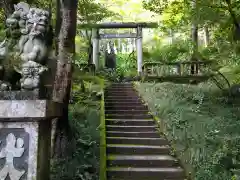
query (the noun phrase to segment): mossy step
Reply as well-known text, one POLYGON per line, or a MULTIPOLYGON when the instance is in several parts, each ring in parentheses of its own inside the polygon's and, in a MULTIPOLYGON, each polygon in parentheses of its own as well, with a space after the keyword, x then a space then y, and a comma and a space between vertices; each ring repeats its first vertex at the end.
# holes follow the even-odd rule
POLYGON ((133 131, 129 132, 117 131, 106 131, 106 136, 111 137, 144 137, 155 138, 160 137, 159 132, 155 131, 151 131, 139 132, 133 131))
POLYGON ((133 84, 131 83, 112 83, 111 86, 108 87, 120 87, 118 86, 125 87, 133 87, 133 84))
POLYGON ((179 167, 179 164, 177 160, 171 156, 169 155, 108 155, 107 158, 107 166, 110 167, 152 167, 150 168, 157 167, 163 167, 167 168, 168 167, 179 167))
MULTIPOLYGON (((142 180, 140 179, 139 178, 139 177, 134 178, 136 177, 108 177, 108 179, 106 180, 142 180)), ((163 178, 165 179, 161 179, 164 180, 189 180, 185 178, 163 178)), ((152 179, 146 178, 148 179, 143 179, 146 180, 154 180, 156 179, 152 179)), ((157 180, 161 180, 159 177, 157 180)))
POLYGON ((122 125, 137 126, 135 125, 140 126, 150 126, 148 125, 152 126, 155 125, 155 121, 151 119, 106 119, 106 125, 122 125))
POLYGON ((105 94, 105 99, 128 99, 126 98, 133 99, 141 99, 136 93, 134 94, 128 94, 128 92, 124 93, 114 94, 105 94))
POLYGON ((144 132, 153 131, 157 129, 157 126, 154 125, 150 126, 151 125, 147 126, 125 126, 121 125, 123 126, 119 125, 106 125, 106 130, 109 131, 119 131, 130 132, 134 130, 135 131, 140 132, 144 132))
POLYGON ((130 96, 131 95, 136 95, 137 97, 138 93, 136 91, 131 88, 132 89, 128 88, 130 89, 124 89, 118 88, 120 89, 107 89, 104 91, 104 95, 122 95, 120 96, 126 95, 130 96))
POLYGON ((119 119, 117 118, 122 119, 148 119, 152 118, 152 115, 151 115, 147 113, 143 114, 106 114, 105 117, 109 119, 119 119))
POLYGON ((138 96, 137 92, 131 91, 120 91, 122 92, 116 91, 104 91, 104 97, 111 96, 116 96, 114 97, 123 96, 129 96, 127 97, 133 96, 138 97, 138 96))
POLYGON ((107 169, 107 176, 108 180, 114 179, 115 177, 118 178, 125 178, 123 179, 130 178, 136 180, 154 180, 179 179, 183 179, 185 178, 185 174, 183 169, 179 167, 180 168, 146 168, 148 167, 142 168, 134 168, 130 167, 120 168, 113 168, 113 167, 107 169))
POLYGON ((124 89, 129 88, 133 88, 133 85, 113 85, 108 87, 105 89, 119 88, 124 89))
POLYGON ((139 110, 128 108, 130 109, 125 110, 111 109, 106 109, 105 107, 105 113, 109 112, 110 114, 121 113, 131 113, 129 112, 133 113, 131 112, 144 113, 148 113, 149 115, 150 112, 146 110, 139 110))
POLYGON ((134 87, 128 86, 123 87, 119 86, 115 86, 113 87, 109 87, 104 90, 110 91, 109 90, 123 91, 125 91, 129 90, 136 91, 132 88, 134 87))
POLYGON ((127 98, 127 97, 124 99, 112 98, 114 99, 105 98, 105 102, 113 102, 111 101, 116 102, 138 102, 142 103, 143 101, 139 98, 127 98))
POLYGON ((105 114, 129 114, 127 115, 132 114, 149 114, 149 111, 145 110, 135 110, 135 109, 121 110, 113 109, 115 110, 109 110, 105 109, 105 114))
POLYGON ((114 109, 121 110, 127 110, 131 109, 140 110, 144 110, 148 111, 148 107, 143 105, 133 106, 131 106, 127 105, 127 106, 123 104, 124 105, 118 104, 112 104, 110 107, 109 105, 105 106, 106 111, 107 110, 116 110, 114 109))
POLYGON ((157 146, 143 145, 139 145, 121 144, 107 144, 107 153, 109 154, 113 154, 130 155, 134 154, 137 155, 148 155, 165 154, 170 154, 170 147, 167 145, 157 146))
POLYGON ((169 145, 167 140, 163 138, 147 138, 131 137, 107 137, 106 141, 108 145, 109 144, 127 144, 144 145, 160 145, 158 146, 165 145, 169 145))
POLYGON ((114 98, 121 99, 128 99, 126 98, 135 99, 142 99, 136 94, 138 93, 131 94, 127 94, 130 92, 124 92, 126 93, 111 94, 105 94, 105 99, 116 99, 114 98))
POLYGON ((139 106, 143 105, 142 101, 141 103, 136 101, 131 101, 133 102, 129 101, 125 102, 121 101, 114 101, 116 102, 112 101, 105 101, 105 106, 133 106, 131 107, 139 106))
POLYGON ((139 99, 129 99, 125 98, 127 99, 105 99, 105 102, 123 102, 130 103, 128 102, 140 103, 140 104, 144 102, 142 100, 138 98, 139 99))

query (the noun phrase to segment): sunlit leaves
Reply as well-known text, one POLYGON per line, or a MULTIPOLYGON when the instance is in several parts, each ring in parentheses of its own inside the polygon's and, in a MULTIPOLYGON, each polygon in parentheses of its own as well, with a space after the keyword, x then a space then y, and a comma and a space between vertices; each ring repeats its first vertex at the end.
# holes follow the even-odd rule
POLYGON ((78 17, 79 21, 87 23, 92 23, 100 21, 105 18, 113 15, 114 13, 110 11, 103 5, 99 3, 94 2, 91 0, 80 0, 78 6, 78 17))

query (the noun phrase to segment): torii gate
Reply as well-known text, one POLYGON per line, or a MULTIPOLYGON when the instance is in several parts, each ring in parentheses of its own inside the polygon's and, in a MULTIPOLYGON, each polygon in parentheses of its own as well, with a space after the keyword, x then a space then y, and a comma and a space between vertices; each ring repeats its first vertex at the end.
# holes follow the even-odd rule
POLYGON ((93 64, 95 64, 97 70, 99 66, 99 40, 102 39, 121 38, 136 38, 137 61, 137 70, 140 75, 142 71, 143 58, 142 39, 142 29, 145 28, 155 28, 159 25, 156 23, 150 23, 142 22, 138 23, 132 22, 129 22, 125 23, 111 23, 91 24, 79 24, 79 26, 77 27, 91 29, 92 31, 92 35, 93 55, 93 64), (132 33, 112 34, 100 34, 99 31, 101 29, 125 29, 127 28, 136 29, 136 33, 132 33))

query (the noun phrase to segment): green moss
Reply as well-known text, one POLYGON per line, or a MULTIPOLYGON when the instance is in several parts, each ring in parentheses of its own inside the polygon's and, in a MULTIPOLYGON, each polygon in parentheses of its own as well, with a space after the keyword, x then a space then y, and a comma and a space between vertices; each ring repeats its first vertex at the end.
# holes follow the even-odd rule
POLYGON ((101 122, 100 128, 101 126, 100 133, 100 180, 104 180, 108 179, 106 177, 106 160, 107 162, 106 153, 106 138, 105 121, 105 114, 104 99, 104 95, 102 95, 101 103, 100 116, 100 124, 101 122))

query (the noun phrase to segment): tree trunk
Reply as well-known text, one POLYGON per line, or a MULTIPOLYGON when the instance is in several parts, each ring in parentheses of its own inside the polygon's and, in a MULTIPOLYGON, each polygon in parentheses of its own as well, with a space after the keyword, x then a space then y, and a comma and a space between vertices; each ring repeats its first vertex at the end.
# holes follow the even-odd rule
POLYGON ((56 75, 53 94, 53 100, 56 102, 62 103, 62 116, 58 120, 57 124, 57 128, 55 142, 55 156, 61 157, 65 155, 65 151, 66 149, 70 131, 69 132, 68 111, 68 107, 70 96, 71 87, 72 71, 73 71, 72 62, 75 52, 75 40, 76 32, 77 10, 77 0, 62 0, 59 8, 61 8, 61 18, 62 16, 61 27, 59 32, 58 43, 58 58, 56 75))
POLYGON ((237 19, 236 15, 233 10, 232 7, 231 0, 225 0, 227 4, 229 13, 230 13, 231 17, 236 28, 240 29, 240 26, 237 19))
POLYGON ((54 36, 55 40, 55 50, 56 56, 57 56, 59 52, 58 51, 59 35, 61 29, 62 21, 61 6, 60 0, 57 0, 56 3, 56 19, 55 34, 55 38, 54 36))
POLYGON ((235 27, 235 32, 233 34, 233 39, 236 41, 240 40, 240 26, 238 22, 236 13, 233 11, 231 0, 225 0, 225 1, 227 4, 229 13, 230 13, 233 23, 235 27))
MULTIPOLYGON (((198 7, 197 2, 198 4, 197 0, 192 0, 192 10, 194 13, 192 20, 192 26, 191 33, 193 46, 192 59, 193 61, 197 61, 198 59, 198 21, 197 17, 198 13, 198 7)), ((192 65, 191 68, 191 74, 194 74, 198 72, 198 67, 196 67, 196 71, 194 65, 192 65)))

